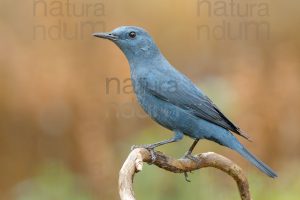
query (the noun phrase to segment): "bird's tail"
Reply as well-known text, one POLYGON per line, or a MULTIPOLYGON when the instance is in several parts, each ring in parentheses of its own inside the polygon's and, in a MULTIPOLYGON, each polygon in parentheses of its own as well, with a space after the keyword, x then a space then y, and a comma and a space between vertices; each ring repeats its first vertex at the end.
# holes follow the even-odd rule
POLYGON ((244 147, 238 150, 238 151, 242 156, 248 160, 259 169, 270 177, 274 178, 277 177, 277 174, 268 166, 258 159, 245 148, 244 147))

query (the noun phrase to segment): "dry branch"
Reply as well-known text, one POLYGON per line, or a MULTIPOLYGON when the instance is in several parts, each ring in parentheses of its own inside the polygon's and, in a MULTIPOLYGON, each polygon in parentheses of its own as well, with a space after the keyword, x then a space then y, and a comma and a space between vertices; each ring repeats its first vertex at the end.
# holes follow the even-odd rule
MULTIPOLYGON (((251 200, 248 183, 247 179, 243 173, 241 168, 230 160, 218 154, 211 152, 204 153, 194 156, 197 158, 198 162, 188 159, 174 159, 159 152, 155 152, 156 159, 153 164, 168 171, 176 173, 181 173, 190 172, 201 168, 208 167, 213 167, 219 169, 223 171, 229 175, 236 181, 239 191, 242 200, 251 200)), ((137 148, 132 151, 129 155, 122 167, 119 174, 119 192, 121 200, 135 200, 133 188, 133 180, 134 174, 142 170, 143 162, 151 163, 151 156, 150 152, 146 149, 142 148, 137 148)))

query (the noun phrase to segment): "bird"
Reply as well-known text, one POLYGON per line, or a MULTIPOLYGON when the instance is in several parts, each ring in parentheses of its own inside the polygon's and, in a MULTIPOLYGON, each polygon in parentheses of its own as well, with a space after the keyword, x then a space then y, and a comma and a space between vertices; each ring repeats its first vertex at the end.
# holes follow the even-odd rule
POLYGON ((156 122, 162 126, 172 131, 174 135, 172 138, 152 144, 138 146, 143 147, 151 151, 154 160, 153 152, 156 147, 170 143, 180 141, 185 135, 194 140, 192 145, 184 155, 184 157, 194 160, 192 153, 199 140, 204 139, 212 141, 235 151, 271 178, 277 177, 277 174, 268 166, 247 150, 245 147, 233 134, 234 133, 246 139, 251 141, 250 137, 224 115, 208 96, 190 80, 187 76, 175 69, 163 55, 151 36, 145 29, 135 26, 120 26, 109 32, 99 32, 93 33, 93 36, 104 39, 108 39, 118 46, 120 50, 124 53, 128 61, 130 68, 130 75, 134 91, 138 102, 145 112, 156 122))

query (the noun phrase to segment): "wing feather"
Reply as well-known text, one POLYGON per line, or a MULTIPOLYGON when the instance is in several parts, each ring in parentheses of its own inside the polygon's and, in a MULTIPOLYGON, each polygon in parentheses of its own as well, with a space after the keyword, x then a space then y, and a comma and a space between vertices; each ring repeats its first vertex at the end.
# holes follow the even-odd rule
POLYGON ((198 117, 220 126, 233 132, 251 141, 249 136, 245 133, 241 131, 239 127, 238 127, 225 116, 220 110, 207 96, 203 94, 201 90, 196 87, 189 79, 182 75, 181 77, 168 77, 164 76, 164 79, 172 80, 176 80, 177 83, 174 91, 163 89, 165 90, 159 89, 163 87, 154 87, 150 84, 146 84, 145 90, 160 99, 171 103, 183 109, 187 110, 194 115, 198 117))

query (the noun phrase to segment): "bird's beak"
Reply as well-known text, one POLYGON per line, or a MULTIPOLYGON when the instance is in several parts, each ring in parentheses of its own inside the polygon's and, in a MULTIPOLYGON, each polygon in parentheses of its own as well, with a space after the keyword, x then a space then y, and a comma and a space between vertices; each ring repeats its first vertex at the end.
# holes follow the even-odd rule
POLYGON ((94 33, 93 36, 101 38, 110 40, 115 41, 119 38, 117 36, 112 34, 113 33, 104 33, 98 32, 100 33, 94 33))

